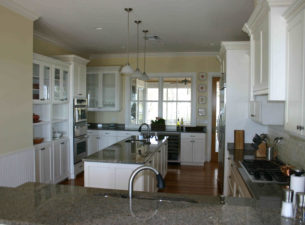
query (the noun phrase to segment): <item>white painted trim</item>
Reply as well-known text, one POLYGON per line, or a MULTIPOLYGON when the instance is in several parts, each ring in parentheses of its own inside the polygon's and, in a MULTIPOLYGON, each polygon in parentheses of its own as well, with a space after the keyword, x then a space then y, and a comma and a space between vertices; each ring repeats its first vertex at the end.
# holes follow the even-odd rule
MULTIPOLYGON (((181 72, 179 73, 150 73, 147 75, 151 78, 173 77, 192 77, 193 82, 192 83, 192 94, 191 111, 192 115, 191 126, 196 126, 197 120, 197 103, 196 105, 197 99, 197 73, 195 72, 181 72)), ((131 78, 135 78, 137 77, 133 75, 125 78, 125 127, 128 128, 137 128, 138 126, 131 125, 129 120, 130 116, 130 82, 131 78)))
POLYGON ((294 1, 284 13, 283 16, 287 21, 289 20, 295 15, 301 11, 305 9, 305 1, 303 0, 297 0, 299 1, 294 1))
MULTIPOLYGON (((146 56, 149 57, 170 57, 195 56, 217 56, 218 54, 218 52, 149 52, 151 53, 146 53, 146 56)), ((111 54, 94 54, 90 55, 89 59, 106 58, 124 58, 127 56, 126 53, 115 53, 111 54)), ((136 53, 129 53, 130 57, 136 57, 136 53)))
POLYGON ((71 63, 77 63, 81 64, 86 65, 91 61, 89 60, 88 60, 79 56, 75 55, 55 55, 51 57, 61 60, 62 61, 63 61, 71 63))
POLYGON ((208 117, 207 134, 207 149, 206 153, 207 153, 206 157, 206 161, 210 161, 211 159, 211 147, 212 129, 212 79, 215 77, 221 77, 221 73, 219 72, 208 72, 208 110, 208 117))
POLYGON ((34 150, 34 146, 30 146, 30 147, 25 148, 12 151, 6 153, 0 154, 0 158, 5 157, 16 154, 27 151, 32 150, 34 150))
POLYGON ((58 46, 59 47, 63 48, 74 53, 81 54, 81 52, 80 52, 75 48, 70 46, 65 43, 62 42, 49 37, 44 34, 41 33, 37 31, 34 31, 34 37, 38 38, 42 40, 46 41, 58 46))
POLYGON ((232 42, 221 42, 221 48, 220 50, 221 54, 222 54, 227 51, 250 51, 250 42, 248 41, 242 41, 236 42, 238 41, 234 41, 232 42))
POLYGON ((21 5, 12 0, 0 0, 0 5, 1 5, 11 10, 20 15, 21 15, 26 18, 32 21, 33 21, 37 20, 40 16, 37 15, 31 11, 25 8, 21 5))

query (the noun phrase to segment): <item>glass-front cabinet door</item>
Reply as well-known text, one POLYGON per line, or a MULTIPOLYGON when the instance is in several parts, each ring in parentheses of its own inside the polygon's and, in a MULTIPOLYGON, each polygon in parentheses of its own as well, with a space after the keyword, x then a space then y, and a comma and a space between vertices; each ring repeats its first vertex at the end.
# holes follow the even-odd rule
POLYGON ((32 93, 33 101, 37 103, 44 102, 50 100, 50 93, 51 77, 50 79, 51 73, 51 68, 49 65, 36 61, 34 61, 33 66, 33 89, 32 93))
POLYGON ((88 107, 88 111, 120 111, 120 106, 121 84, 121 79, 119 71, 119 67, 89 67, 87 74, 87 89, 88 107))
POLYGON ((63 68, 56 66, 55 68, 54 66, 53 87, 53 101, 56 102, 63 102, 68 101, 68 96, 69 90, 68 92, 69 86, 69 73, 68 69, 63 68))

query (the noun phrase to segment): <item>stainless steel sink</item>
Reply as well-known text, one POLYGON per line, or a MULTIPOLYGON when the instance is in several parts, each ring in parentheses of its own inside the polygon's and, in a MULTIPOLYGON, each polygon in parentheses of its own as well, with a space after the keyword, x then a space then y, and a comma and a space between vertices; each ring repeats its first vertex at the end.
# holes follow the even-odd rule
MULTIPOLYGON (((171 197, 161 196, 147 196, 139 195, 135 195, 134 194, 133 199, 146 200, 156 201, 163 202, 161 201, 168 202, 180 202, 195 203, 199 203, 198 201, 191 199, 181 197, 171 197)), ((128 199, 128 194, 114 193, 100 193, 102 194, 97 194, 94 196, 101 196, 105 198, 109 198, 110 197, 128 199)))

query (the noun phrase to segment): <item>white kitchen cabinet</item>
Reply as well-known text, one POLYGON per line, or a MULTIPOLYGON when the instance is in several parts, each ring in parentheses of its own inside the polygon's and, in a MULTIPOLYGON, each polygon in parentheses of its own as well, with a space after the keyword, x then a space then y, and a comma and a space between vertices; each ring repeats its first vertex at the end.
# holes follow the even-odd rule
POLYGON ((86 66, 89 61, 89 60, 83 58, 75 55, 58 55, 53 57, 69 63, 70 67, 71 77, 72 81, 73 93, 74 98, 86 98, 86 72, 87 68, 86 66))
POLYGON ((88 150, 88 156, 89 156, 97 152, 98 150, 99 152, 99 148, 100 136, 98 135, 88 135, 88 147, 87 152, 88 150))
POLYGON ((181 164, 190 165, 203 165, 205 160, 206 142, 206 135, 203 133, 182 133, 181 136, 181 164))
POLYGON ((68 148, 68 144, 67 140, 63 139, 64 140, 59 140, 53 141, 53 169, 54 167, 53 174, 53 183, 57 183, 67 178, 69 174, 68 175, 69 169, 68 171, 69 165, 69 161, 68 157, 69 153, 68 148))
POLYGON ((53 179, 53 175, 52 152, 52 147, 51 143, 45 143, 47 144, 36 145, 35 148, 35 155, 36 175, 36 182, 45 183, 52 183, 53 179))
POLYGON ((121 76, 119 72, 120 67, 89 67, 87 73, 87 89, 88 107, 88 111, 120 111, 121 82, 121 76))
POLYGON ((51 77, 51 65, 47 63, 37 60, 34 59, 33 62, 33 101, 35 104, 44 103, 50 101, 51 77))
POLYGON ((60 65, 54 65, 52 78, 53 82, 53 92, 52 90, 53 98, 53 102, 56 103, 68 102, 69 94, 69 68, 68 66, 60 65))
POLYGON ((257 96, 255 101, 250 101, 249 112, 249 117, 254 121, 263 125, 283 125, 284 123, 284 104, 277 102, 268 102, 267 100, 267 96, 257 96))
POLYGON ((305 43, 304 39, 305 25, 305 5, 304 1, 296 1, 285 13, 285 17, 288 23, 287 28, 287 53, 288 57, 287 62, 287 79, 286 102, 285 129, 295 134, 300 135, 305 135, 304 129, 305 123, 305 103, 304 105, 305 98, 304 94, 305 86, 305 73, 304 68, 305 64, 304 60, 305 48, 304 50, 305 43))
POLYGON ((282 16, 283 13, 291 3, 291 0, 276 1, 270 0, 263 0, 258 2, 248 21, 244 26, 243 29, 250 37, 250 43, 251 79, 251 88, 252 90, 251 97, 259 95, 268 95, 268 100, 279 101, 285 101, 285 88, 286 78, 285 74, 286 68, 286 24, 282 16))

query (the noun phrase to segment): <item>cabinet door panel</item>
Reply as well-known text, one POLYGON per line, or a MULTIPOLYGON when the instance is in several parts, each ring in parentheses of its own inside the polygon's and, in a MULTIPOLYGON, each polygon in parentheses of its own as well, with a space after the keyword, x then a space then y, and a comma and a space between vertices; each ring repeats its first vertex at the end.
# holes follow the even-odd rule
POLYGON ((68 146, 67 141, 62 141, 61 143, 60 141, 61 153, 61 178, 63 179, 67 176, 68 176, 69 165, 68 154, 69 150, 68 152, 68 146))
POLYGON ((181 142, 181 162, 192 162, 193 160, 193 152, 192 147, 193 149, 193 144, 191 139, 182 139, 181 142))
POLYGON ((204 157, 205 143, 206 142, 202 141, 195 140, 195 142, 193 142, 193 162, 198 163, 202 163, 203 165, 204 161, 204 157))
POLYGON ((78 95, 82 97, 85 97, 86 95, 86 66, 84 65, 80 65, 79 68, 79 86, 78 95))
POLYGON ((55 142, 53 146, 53 153, 54 159, 53 157, 54 173, 54 182, 55 182, 60 178, 61 174, 61 147, 59 142, 55 142))
POLYGON ((286 117, 285 128, 291 131, 297 132, 296 126, 301 125, 302 119, 303 101, 304 73, 303 69, 304 61, 303 55, 304 49, 304 24, 302 18, 299 17, 295 19, 297 20, 292 22, 292 26, 288 28, 288 47, 287 45, 288 57, 287 91, 286 112, 286 117))
POLYGON ((100 137, 95 135, 89 135, 88 138, 88 156, 93 154, 99 150, 99 143, 100 137))

